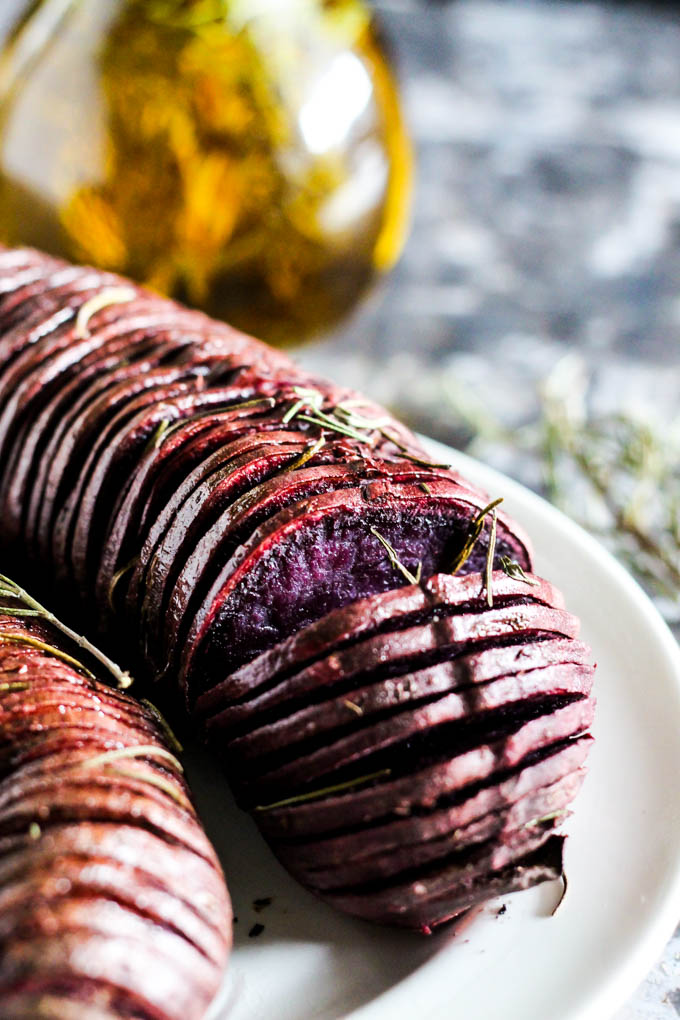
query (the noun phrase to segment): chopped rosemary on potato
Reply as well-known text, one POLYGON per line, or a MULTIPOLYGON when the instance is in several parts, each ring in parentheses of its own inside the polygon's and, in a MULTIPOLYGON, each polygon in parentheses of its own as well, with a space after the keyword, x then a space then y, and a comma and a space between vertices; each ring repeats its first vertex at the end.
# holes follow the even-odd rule
POLYGON ((147 773, 143 775, 131 769, 127 769, 116 766, 111 766, 107 771, 125 778, 135 779, 157 788, 169 796, 180 806, 185 808, 189 806, 188 798, 168 780, 161 776, 147 773))
POLYGON ((114 609, 113 600, 113 596, 115 589, 122 578, 131 570, 136 566, 139 560, 139 556, 138 555, 134 557, 114 574, 110 583, 107 595, 107 599, 109 606, 112 610, 114 609))
POLYGON ((450 574, 456 574, 468 560, 483 529, 486 517, 503 501, 503 497, 499 497, 491 502, 485 507, 479 511, 475 518, 471 521, 468 530, 468 534, 462 547, 455 559, 450 569, 450 574))
POLYGON ((485 583, 487 598, 487 604, 491 609, 493 606, 493 596, 492 585, 494 556, 496 544, 497 524, 497 511, 495 507, 491 514, 491 528, 489 540, 487 548, 487 554, 485 574, 485 583))
POLYGON ((132 287, 112 287, 103 290, 88 300, 80 308, 76 319, 75 330, 76 339, 83 340, 90 336, 89 323, 92 317, 98 312, 110 306, 130 302, 136 297, 137 293, 132 287))
POLYGON ((394 568, 400 571, 407 581, 411 584, 419 584, 422 576, 422 562, 419 562, 415 576, 398 558, 396 552, 392 545, 372 526, 369 531, 378 539, 385 549, 388 555, 389 561, 394 568))
POLYGON ((305 451, 300 455, 289 465, 283 469, 285 473, 295 471, 302 467, 316 455, 325 445, 326 441, 322 434, 316 441, 309 445, 305 451))
POLYGON ((346 791, 390 775, 392 771, 389 767, 376 772, 317 790, 287 798, 283 800, 265 805, 257 805, 254 809, 257 813, 295 805, 322 798, 329 795, 346 791))
POLYGON ((92 768, 126 759, 145 758, 158 758, 171 764, 181 775, 184 771, 181 763, 173 753, 162 747, 154 744, 147 744, 121 748, 105 752, 79 763, 80 768, 92 768))
POLYGON ((151 712, 164 734, 169 745, 178 753, 183 753, 183 747, 165 717, 155 705, 147 699, 144 698, 139 701, 143 705, 151 712))
MULTIPOLYGON (((40 617, 60 631, 78 646, 86 651, 103 666, 114 678, 119 689, 127 689, 134 681, 129 673, 121 668, 87 639, 69 627, 33 598, 20 586, 4 575, 0 574, 0 597, 15 599, 22 607, 0 607, 0 613, 12 617, 20 617, 28 615, 40 617)), ((0 634, 0 640, 33 645, 47 651, 84 672, 90 679, 94 679, 94 674, 75 659, 60 650, 35 639, 7 634, 0 634)))
POLYGON ((500 559, 500 563, 503 571, 510 577, 516 580, 521 581, 531 586, 536 586, 540 583, 536 579, 527 575, 521 565, 504 554, 500 559))
MULTIPOLYGON (((40 640, 27 635, 15 634, 7 632, 0 632, 0 644, 7 644, 26 645, 45 652, 73 667, 84 674, 89 679, 95 680, 94 674, 89 670, 78 660, 64 652, 58 648, 40 640)), ((3 608, 0 614, 5 611, 3 608)))

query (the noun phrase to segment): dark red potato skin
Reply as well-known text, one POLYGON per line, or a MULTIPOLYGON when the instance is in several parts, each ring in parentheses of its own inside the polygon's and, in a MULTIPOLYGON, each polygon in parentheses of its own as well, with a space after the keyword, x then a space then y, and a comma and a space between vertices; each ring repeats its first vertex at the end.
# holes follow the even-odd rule
POLYGON ((231 947, 231 908, 220 865, 200 825, 187 787, 155 715, 130 697, 80 672, 53 652, 60 642, 57 633, 44 625, 7 615, 7 600, 0 608, 0 1016, 9 1020, 45 1018, 81 1020, 202 1020, 219 987, 231 947), (123 751, 123 756, 107 760, 100 756, 123 751))
POLYGON ((338 609, 250 663, 198 701, 210 737, 225 760, 241 802, 250 808, 277 856, 300 881, 330 903, 367 920, 429 930, 479 902, 561 874, 561 836, 555 833, 583 781, 594 707, 589 649, 578 638, 579 622, 563 609, 561 595, 546 583, 493 574, 494 606, 488 607, 480 575, 433 577, 422 583, 338 609))
MULTIPOLYGON (((451 469, 430 463, 417 438, 379 407, 331 383, 308 376, 284 355, 220 323, 150 294, 114 275, 73 267, 31 251, 0 252, 0 550, 34 564, 78 605, 85 624, 105 630, 157 683, 174 688, 216 745, 242 803, 251 809, 276 853, 303 883, 343 910, 374 921, 428 929, 487 898, 560 875, 563 837, 555 832, 582 780, 593 708, 590 655, 560 594, 545 580, 500 572, 502 557, 531 572, 531 545, 519 526, 498 508, 494 562, 487 563, 493 522, 488 512, 468 558, 453 577, 449 571, 490 499, 451 469), (129 288, 114 303, 105 303, 109 288, 129 288)), ((139 778, 116 778, 125 791, 97 792, 95 816, 88 819, 79 783, 63 778, 79 765, 73 742, 60 737, 58 716, 88 754, 100 734, 148 732, 149 720, 118 700, 92 712, 79 694, 59 701, 59 677, 51 676, 35 705, 50 732, 41 743, 29 719, 21 756, 23 797, 0 795, 0 839, 15 840, 46 794, 41 770, 49 759, 62 782, 62 811, 54 825, 124 825, 134 803, 150 833, 186 841, 191 827, 139 778)), ((12 993, 16 1004, 68 1002, 72 985, 60 954, 46 954, 62 984, 24 980, 20 954, 12 993)), ((90 938, 112 917, 94 890, 90 938)), ((17 725, 8 721, 0 763, 13 759, 17 725)), ((149 976, 142 960, 135 995, 149 996, 149 976)), ((145 927, 136 920, 116 938, 140 939, 145 927)), ((75 910, 58 918, 80 932, 83 916, 75 910)), ((164 953, 177 956, 170 925, 164 953)), ((47 937, 38 924, 30 934, 36 943, 47 937)))
MULTIPOLYGON (((469 523, 487 499, 452 471, 431 466, 417 439, 386 413, 354 393, 303 373, 283 354, 218 322, 152 295, 114 275, 70 266, 28 251, 6 256, 0 264, 0 324, 7 315, 8 328, 0 336, 0 348, 5 356, 0 376, 4 396, 0 416, 0 519, 3 523, 0 540, 24 543, 24 556, 45 566, 91 611, 97 599, 99 616, 110 617, 110 587, 120 572, 136 559, 154 525, 153 515, 143 517, 134 543, 122 517, 130 511, 122 490, 136 491, 137 477, 147 469, 149 443, 162 422, 208 415, 239 401, 238 379, 247 397, 270 396, 280 427, 297 434, 311 445, 321 438, 347 448, 335 463, 363 460, 367 483, 361 495, 369 508, 393 505, 393 482, 380 480, 387 466, 421 469, 422 487, 418 504, 394 505, 395 513, 424 521, 421 546, 428 553, 427 515, 438 512, 437 486, 460 487, 462 512, 451 533, 446 552, 462 544, 469 523), (315 391, 326 413, 349 402, 365 420, 380 424, 348 436, 304 420, 299 412, 286 420, 299 398, 299 388, 315 391), (155 337, 169 345, 165 361, 136 373, 120 374, 155 337), (65 427, 59 419, 58 394, 70 386, 79 409, 75 418, 67 410, 65 427), (100 298, 105 301, 83 320, 89 301, 100 298), (28 466, 22 460, 23 441, 30 437, 28 466), (88 376, 91 364, 102 365, 101 377, 88 376), (113 290, 124 294, 106 305, 106 295, 113 290), (107 549, 104 574, 97 559, 107 549), (121 380, 110 389, 106 378, 121 380), (113 536, 124 535, 124 549, 113 536)), ((270 645, 309 620, 316 600, 317 616, 364 593, 400 586, 400 571, 379 566, 373 587, 371 574, 375 569, 359 555, 354 563, 345 563, 330 596, 302 600, 293 597, 278 626, 258 626, 259 606, 253 606, 254 633, 237 640, 222 675, 263 649, 256 632, 270 645)), ((198 631, 191 620, 140 637, 156 669, 195 658, 191 642, 211 642, 210 629, 226 630, 220 646, 231 646, 227 616, 242 609, 236 602, 225 616, 200 600, 210 595, 201 576, 195 597, 178 611, 200 614, 208 623, 198 631)), ((528 542, 515 524, 499 514, 500 548, 529 568, 528 542)), ((185 478, 180 454, 164 465, 164 476, 153 479, 144 499, 155 504, 154 484, 181 486, 185 478)), ((180 578, 192 544, 174 546, 169 576, 180 578)), ((361 549, 368 522, 352 511, 347 531, 361 549)), ((132 574, 127 575, 114 600, 120 620, 132 574)), ((132 612, 137 613, 148 594, 135 582, 132 612)), ((205 455, 220 453, 218 434, 208 440, 205 455)), ((489 531, 487 526, 474 555, 480 557, 489 531)), ((255 520, 263 527, 262 514, 276 515, 274 503, 255 520)), ((424 570, 433 569, 432 556, 424 555, 424 570)), ((336 570, 347 551, 338 551, 336 570)), ((299 577, 301 591, 310 586, 299 577)))

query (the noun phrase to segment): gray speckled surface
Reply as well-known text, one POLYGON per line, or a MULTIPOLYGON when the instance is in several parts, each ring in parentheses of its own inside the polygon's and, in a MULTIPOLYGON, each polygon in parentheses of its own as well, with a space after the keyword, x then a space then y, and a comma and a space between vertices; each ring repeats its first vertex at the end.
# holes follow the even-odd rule
MULTIPOLYGON (((369 392, 395 407, 422 431, 458 446, 464 437, 455 418, 447 414, 446 381, 453 379, 488 402, 511 424, 528 420, 535 411, 535 385, 568 350, 579 350, 595 380, 594 399, 606 407, 640 406, 663 422, 678 415, 680 398, 680 18, 664 8, 590 3, 461 2, 439 5, 410 0, 379 3, 400 71, 418 157, 418 179, 412 234, 400 264, 355 316, 326 340, 300 352, 305 365, 369 392)), ((676 933, 662 959, 616 1020, 669 1020, 680 1015, 680 933, 676 933)), ((524 462, 499 464, 532 485, 536 467, 524 462)))

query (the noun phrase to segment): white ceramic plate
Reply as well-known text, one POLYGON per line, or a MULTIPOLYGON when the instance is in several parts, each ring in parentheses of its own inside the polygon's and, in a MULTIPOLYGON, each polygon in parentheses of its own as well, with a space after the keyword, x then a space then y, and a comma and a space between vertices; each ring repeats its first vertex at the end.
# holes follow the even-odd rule
POLYGON ((203 817, 222 857, 237 916, 235 949, 227 982, 212 1020, 325 1020, 507 1020, 605 1020, 628 998, 660 953, 680 914, 680 656, 676 643, 646 596, 595 540, 531 492, 462 455, 432 443, 436 459, 446 459, 493 495, 504 495, 507 509, 533 537, 537 570, 563 589, 570 609, 582 618, 584 638, 591 644, 598 662, 596 736, 588 777, 576 803, 566 854, 568 893, 555 917, 549 915, 560 893, 553 883, 488 904, 458 935, 450 931, 427 938, 347 919, 316 900, 286 875, 261 840, 249 818, 225 800, 225 791, 209 764, 198 757, 191 771, 203 817), (252 901, 272 896, 272 903, 257 913, 252 901), (258 938, 247 935, 257 922, 265 926, 258 938))

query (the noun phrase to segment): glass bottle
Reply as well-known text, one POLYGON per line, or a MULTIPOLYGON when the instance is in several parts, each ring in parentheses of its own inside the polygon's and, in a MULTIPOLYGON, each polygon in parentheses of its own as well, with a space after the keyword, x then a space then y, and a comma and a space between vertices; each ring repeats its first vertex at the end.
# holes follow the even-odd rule
POLYGON ((32 4, 5 44, 0 70, 0 239, 8 244, 29 244, 66 257, 118 271, 276 343, 297 342, 329 326, 351 308, 377 274, 391 266, 401 248, 408 218, 411 158, 393 79, 367 10, 358 0, 45 0, 32 4))

